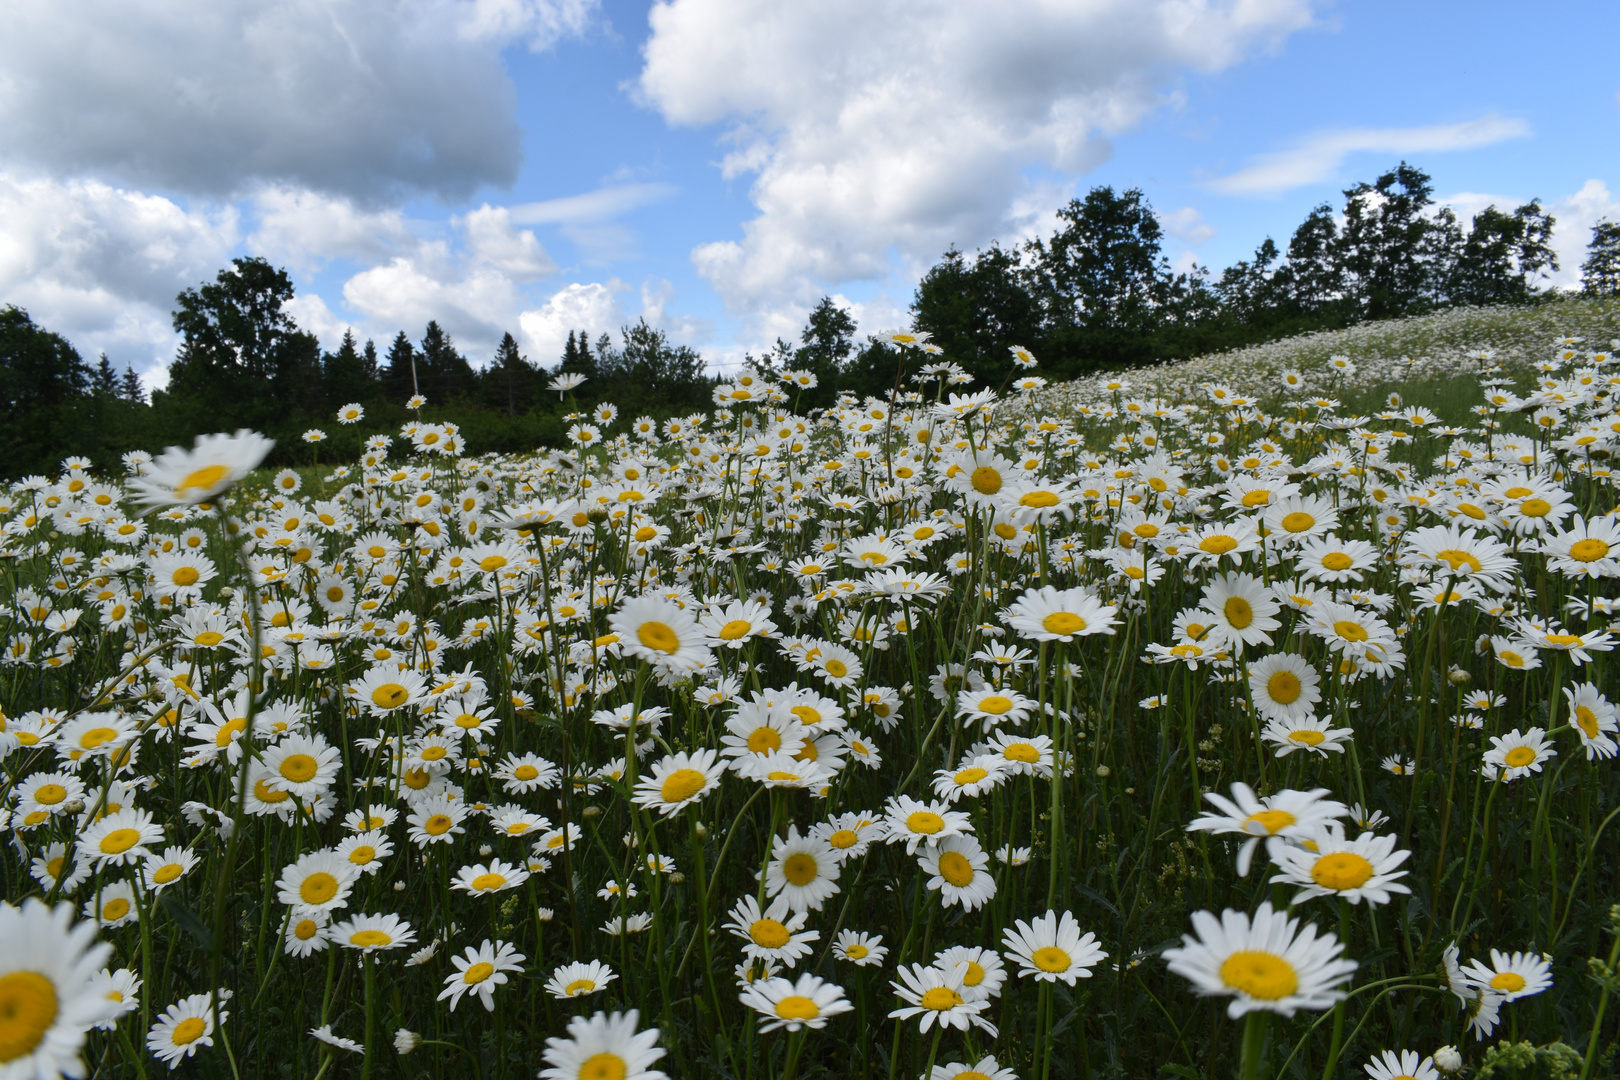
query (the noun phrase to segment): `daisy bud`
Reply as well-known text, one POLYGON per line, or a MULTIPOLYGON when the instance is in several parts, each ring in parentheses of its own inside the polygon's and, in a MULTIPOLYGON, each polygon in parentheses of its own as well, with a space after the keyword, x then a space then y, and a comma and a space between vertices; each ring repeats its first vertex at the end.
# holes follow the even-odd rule
POLYGON ((1454 1046, 1446 1045, 1435 1051, 1433 1058, 1435 1066, 1443 1072, 1449 1074, 1455 1074, 1463 1068, 1463 1061, 1460 1053, 1454 1046))
POLYGON ((480 845, 479 852, 480 857, 489 857, 493 852, 493 848, 489 845, 480 845))
POLYGON ((587 807, 581 812, 581 816, 587 819, 593 819, 599 817, 603 812, 600 807, 592 805, 587 807))
POLYGON ((706 841, 711 831, 703 823, 699 822, 694 825, 694 835, 700 841, 706 841))
POLYGON ((1096 768, 1096 775, 1100 778, 1106 778, 1111 775, 1111 769, 1105 765, 1098 765, 1096 768))
POLYGON ((1472 675, 1467 671, 1458 667, 1452 667, 1448 673, 1447 677, 1450 684, 1459 687, 1465 687, 1472 684, 1472 675))
POLYGON ((401 1028, 396 1031, 394 1038, 394 1045, 398 1053, 403 1056, 408 1055, 418 1049, 422 1041, 421 1036, 405 1028, 401 1028))
POLYGON ((406 883, 402 881, 396 881, 393 885, 394 891, 399 892, 403 892, 406 888, 406 883))
POLYGON ((550 908, 541 907, 536 909, 535 916, 538 921, 543 922, 551 922, 554 918, 554 911, 550 908))

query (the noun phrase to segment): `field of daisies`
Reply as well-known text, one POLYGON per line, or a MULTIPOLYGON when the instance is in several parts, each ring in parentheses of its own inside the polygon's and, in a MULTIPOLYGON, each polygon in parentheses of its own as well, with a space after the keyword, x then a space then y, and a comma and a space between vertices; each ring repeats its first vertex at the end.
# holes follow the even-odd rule
POLYGON ((3 496, 0 686, 0 1077, 435 1077, 1040 1080, 1057 1077, 1436 1080, 1442 1076, 1611 1077, 1620 1069, 1618 682, 1610 653, 1620 628, 1620 533, 1611 463, 1620 438, 1620 364, 1585 341, 1546 341, 1543 363, 1506 370, 1485 354, 1457 360, 1475 408, 1450 424, 1418 401, 1357 406, 1355 361, 1195 386, 1162 399, 1115 379, 1081 402, 1026 376, 986 392, 924 339, 895 334, 896 392, 802 416, 794 402, 811 377, 745 372, 717 388, 714 413, 658 423, 599 405, 575 417, 566 451, 479 458, 422 403, 404 431, 373 433, 359 462, 271 473, 254 432, 212 435, 103 475, 76 460, 3 496))

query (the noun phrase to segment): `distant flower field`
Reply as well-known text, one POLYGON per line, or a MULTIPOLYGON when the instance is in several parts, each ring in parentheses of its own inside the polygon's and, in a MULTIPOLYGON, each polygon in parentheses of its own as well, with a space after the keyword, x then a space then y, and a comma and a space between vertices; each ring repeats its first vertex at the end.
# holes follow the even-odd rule
POLYGON ((1412 399, 1364 416, 1347 406, 1383 372, 1368 356, 1241 358, 1052 388, 1030 374, 1002 394, 953 391, 970 380, 919 335, 894 334, 897 393, 800 416, 793 403, 812 376, 747 372, 716 389, 716 413, 659 423, 602 405, 573 418, 568 451, 469 458, 457 429, 424 418, 369 440, 364 458, 333 470, 258 471, 270 443, 248 431, 126 459, 126 477, 96 476, 83 461, 13 485, 5 497, 0 742, 0 1078, 71 1076, 729 1078, 1361 1077, 1434 1080, 1443 1075, 1615 1076, 1620 979, 1619 684, 1611 674, 1620 599, 1620 529, 1612 469, 1620 372, 1606 340, 1540 337, 1537 357, 1454 353, 1441 371, 1469 382, 1473 411, 1459 424, 1412 399))

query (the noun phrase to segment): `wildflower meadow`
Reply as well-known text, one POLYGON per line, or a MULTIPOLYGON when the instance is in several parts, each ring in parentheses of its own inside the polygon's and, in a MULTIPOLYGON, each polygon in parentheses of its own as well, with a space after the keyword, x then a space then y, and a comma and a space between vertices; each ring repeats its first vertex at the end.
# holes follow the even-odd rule
MULTIPOLYGON (((1612 460, 1620 439, 1620 364, 1594 340, 1546 340, 1534 362, 1506 366, 1488 353, 1451 356, 1447 387, 1466 382, 1467 412, 1443 417, 1419 400, 1368 400, 1357 361, 1339 355, 1300 371, 1234 368, 1163 393, 1134 375, 1048 388, 1024 349, 1004 386, 982 389, 922 334, 894 333, 892 393, 799 412, 813 374, 746 369, 715 388, 713 411, 660 422, 602 403, 570 416, 566 450, 479 456, 419 398, 403 430, 370 431, 360 404, 335 421, 368 436, 358 461, 267 471, 269 440, 247 429, 125 459, 126 476, 101 475, 81 459, 13 484, 1 500, 4 662, 0 669, 0 1077, 442 1077, 1041 1080, 1063 1077, 1436 1080, 1440 1075, 1614 1077, 1620 992, 1616 636, 1620 628, 1620 534, 1612 460)), ((560 376, 551 388, 567 403, 580 377, 560 376)))

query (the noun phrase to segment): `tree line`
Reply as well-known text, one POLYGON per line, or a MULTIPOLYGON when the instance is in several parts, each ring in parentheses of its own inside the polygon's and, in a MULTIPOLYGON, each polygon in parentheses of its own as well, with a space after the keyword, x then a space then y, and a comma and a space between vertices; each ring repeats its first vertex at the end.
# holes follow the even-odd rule
MULTIPOLYGON (((1098 187, 1059 210, 1056 232, 1015 247, 991 246, 970 256, 952 248, 921 278, 910 308, 913 324, 984 385, 1000 386, 1012 372, 1009 345, 1034 350, 1048 378, 1180 358, 1300 333, 1465 304, 1530 303, 1548 295, 1547 278, 1559 265, 1549 243, 1555 222, 1537 199, 1509 211, 1489 206, 1464 223, 1451 208, 1435 204, 1429 176, 1405 163, 1344 191, 1340 209, 1325 203, 1311 210, 1282 249, 1268 236, 1248 258, 1215 275, 1203 266, 1175 272, 1164 253, 1164 226, 1141 190, 1098 187)), ((570 403, 546 389, 554 374, 577 373, 588 379, 572 400, 582 405, 611 400, 624 414, 664 417, 710 408, 715 381, 699 353, 642 320, 613 336, 571 331, 562 355, 547 365, 529 360, 507 332, 487 364, 476 367, 435 320, 416 341, 401 330, 384 350, 347 332, 330 353, 290 316, 294 287, 288 274, 259 257, 245 257, 177 297, 172 323, 182 339, 164 388, 146 394, 131 367, 119 373, 105 355, 88 365, 72 345, 13 306, 0 307, 0 396, 12 421, 0 431, 7 476, 50 471, 71 453, 108 465, 123 451, 189 441, 197 432, 253 427, 277 438, 280 461, 350 459, 359 452, 360 432, 334 423, 336 409, 358 401, 373 422, 395 425, 407 419, 406 401, 420 393, 434 419, 456 421, 473 452, 522 450, 562 441, 570 403), (311 449, 301 437, 313 427, 328 437, 311 449)), ((878 395, 895 384, 896 354, 876 336, 859 342, 851 313, 824 296, 794 343, 782 340, 752 362, 769 369, 809 372, 817 383, 798 398, 801 409, 829 405, 840 391, 878 395)), ((1620 222, 1595 225, 1582 272, 1583 290, 1593 296, 1620 296, 1620 222)))

